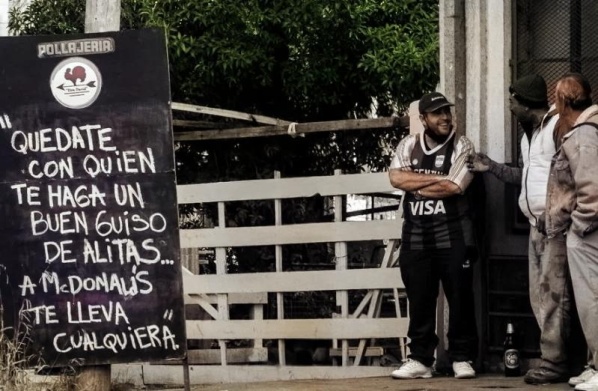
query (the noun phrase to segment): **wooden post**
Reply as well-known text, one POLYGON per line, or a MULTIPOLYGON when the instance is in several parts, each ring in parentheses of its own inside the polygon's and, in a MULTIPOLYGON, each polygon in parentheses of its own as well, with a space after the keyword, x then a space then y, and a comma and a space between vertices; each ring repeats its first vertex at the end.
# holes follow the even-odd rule
POLYGON ((87 33, 115 31, 120 31, 121 0, 86 0, 85 31, 87 33))
MULTIPOLYGON (((467 89, 473 87, 466 84, 466 46, 462 43, 466 42, 465 28, 466 10, 467 0, 446 0, 439 3, 440 45, 440 84, 441 90, 455 105, 454 113, 457 130, 461 134, 465 134, 466 120, 466 98, 469 93, 467 89)), ((436 353, 436 368, 443 368, 452 366, 447 352, 448 344, 446 334, 448 327, 448 304, 444 296, 444 292, 441 285, 438 298, 437 317, 437 333, 439 341, 436 353)))
MULTIPOLYGON (((121 0, 86 0, 85 33, 116 31, 120 31, 120 18, 121 0)), ((111 365, 106 365, 84 366, 77 377, 77 389, 83 391, 109 391, 111 387, 111 365)))

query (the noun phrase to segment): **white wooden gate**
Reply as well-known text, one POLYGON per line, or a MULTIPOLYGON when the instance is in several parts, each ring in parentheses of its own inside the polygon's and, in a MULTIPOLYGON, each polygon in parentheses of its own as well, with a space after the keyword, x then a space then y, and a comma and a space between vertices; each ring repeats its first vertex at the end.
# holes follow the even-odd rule
MULTIPOLYGON (((381 354, 380 350, 371 347, 376 339, 398 338, 404 354, 408 319, 399 303, 404 297, 400 269, 396 267, 402 220, 398 212, 395 219, 363 221, 342 221, 340 208, 335 208, 335 222, 281 225, 281 200, 317 195, 334 197, 335 205, 342 205, 342 196, 350 194, 397 193, 390 185, 387 173, 338 175, 329 176, 292 178, 186 185, 178 186, 178 204, 218 203, 218 223, 216 228, 181 230, 181 249, 215 248, 217 269, 214 275, 196 275, 186 270, 184 274, 185 303, 197 304, 212 318, 205 320, 187 320, 187 339, 220 341, 218 349, 193 349, 189 351, 191 383, 237 382, 321 378, 345 378, 389 375, 393 368, 380 366, 377 360, 374 365, 363 357, 381 354), (282 271, 282 245, 300 243, 335 243, 336 270, 318 271, 282 271), (283 292, 336 291, 336 300, 340 313, 325 319, 284 319, 283 292), (226 274, 226 248, 242 246, 275 246, 275 272, 226 274), (243 200, 273 200, 275 207, 275 225, 255 227, 225 227, 225 202, 243 200), (334 341, 330 353, 339 357, 333 366, 291 366, 286 364, 285 339, 318 339, 334 341), (347 241, 384 240, 387 245, 380 268, 350 269, 347 263, 347 241), (396 317, 379 318, 382 289, 393 294, 396 317), (253 306, 252 319, 234 320, 229 319, 229 306, 239 303, 253 306), (267 350, 263 345, 263 340, 278 340, 278 361, 276 365, 267 363, 267 350), (349 312, 349 290, 367 290, 367 294, 353 312, 349 312), (269 294, 276 299, 277 315, 275 319, 264 319, 263 310, 269 294), (233 340, 254 340, 254 347, 232 348, 224 342, 233 340)), ((146 383, 151 383, 151 373, 145 371, 146 383)), ((160 382, 164 383, 164 371, 160 370, 160 382)))

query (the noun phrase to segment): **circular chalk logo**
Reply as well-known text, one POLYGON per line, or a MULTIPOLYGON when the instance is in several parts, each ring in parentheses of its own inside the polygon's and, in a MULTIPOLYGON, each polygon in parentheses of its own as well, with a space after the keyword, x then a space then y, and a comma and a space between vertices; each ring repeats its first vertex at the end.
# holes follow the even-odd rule
POLYGON ((85 108, 93 104, 99 95, 101 90, 102 82, 101 75, 96 65, 87 59, 79 57, 73 57, 62 61, 53 70, 50 80, 50 85, 53 95, 58 102, 64 106, 73 109, 80 109, 85 108))

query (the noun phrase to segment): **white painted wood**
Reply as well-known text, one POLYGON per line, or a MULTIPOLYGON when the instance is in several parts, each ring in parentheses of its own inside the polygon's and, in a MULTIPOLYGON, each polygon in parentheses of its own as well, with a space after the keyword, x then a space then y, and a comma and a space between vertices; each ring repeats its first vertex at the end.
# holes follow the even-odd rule
MULTIPOLYGON (((293 125, 294 135, 307 133, 358 130, 364 130, 403 127, 407 126, 408 118, 404 117, 381 117, 377 118, 366 118, 319 122, 303 123, 297 123, 293 125)), ((284 136, 289 137, 289 125, 269 125, 255 127, 235 128, 211 130, 187 131, 177 131, 174 135, 174 141, 196 141, 203 140, 234 139, 271 136, 284 136)))
MULTIPOLYGON (((228 305, 245 304, 268 304, 268 298, 266 292, 232 292, 228 294, 228 305)), ((213 304, 217 304, 218 299, 216 295, 204 294, 195 295, 191 296, 186 293, 184 297, 185 304, 197 304, 196 299, 200 298, 207 303, 213 304)))
MULTIPOLYGON (((384 349, 381 347, 372 346, 366 348, 363 354, 364 357, 369 357, 382 356, 384 353, 384 349)), ((328 350, 331 357, 336 357, 341 356, 342 353, 341 349, 336 349, 332 348, 328 350)), ((349 349, 348 354, 353 357, 358 354, 358 348, 353 347, 349 349)))
MULTIPOLYGON (((201 298, 204 305, 214 305, 207 298, 217 296, 217 320, 187 320, 187 338, 219 340, 221 346, 220 359, 222 363, 218 368, 232 364, 230 350, 224 347, 224 341, 246 339, 257 341, 255 347, 260 348, 262 339, 278 339, 279 363, 281 368, 294 368, 285 366, 285 339, 322 339, 341 342, 342 365, 361 372, 362 366, 350 367, 353 357, 370 356, 375 351, 365 349, 365 340, 371 339, 404 337, 407 331, 408 318, 376 318, 381 289, 393 289, 398 292, 404 290, 399 268, 387 267, 397 261, 394 254, 386 253, 380 268, 346 270, 348 253, 345 242, 388 239, 388 246, 394 249, 401 232, 402 219, 349 222, 342 221, 342 211, 337 209, 334 223, 317 223, 290 225, 281 225, 281 199, 318 195, 335 197, 337 205, 342 205, 342 196, 348 194, 385 193, 396 192, 389 184, 387 173, 348 175, 338 175, 326 177, 281 179, 275 173, 275 179, 267 180, 182 186, 178 188, 180 203, 218 202, 219 225, 213 229, 181 230, 181 248, 216 248, 217 275, 184 275, 184 290, 191 300, 201 298), (338 291, 340 314, 332 319, 284 319, 283 292, 338 291), (283 271, 282 244, 323 243, 335 243, 336 266, 340 270, 287 272, 283 271), (275 207, 275 225, 266 227, 224 227, 224 207, 226 201, 272 199, 275 207), (226 247, 269 245, 275 246, 276 272, 261 273, 226 274, 226 247), (277 319, 230 320, 227 316, 233 293, 254 293, 267 296, 267 292, 277 293, 277 319), (369 303, 368 318, 363 317, 356 319, 348 311, 347 290, 373 290, 360 311, 364 311, 369 303), (362 340, 361 349, 350 350, 348 340, 362 340)), ((308 378, 318 377, 319 368, 306 374, 308 378)), ((253 312, 256 318, 262 318, 261 308, 253 312)), ((209 358, 218 363, 218 356, 209 358)), ((213 349, 208 355, 217 355, 213 349)), ((331 367, 324 367, 328 373, 331 367)))
POLYGON ((200 306, 206 313, 214 319, 220 318, 220 315, 217 309, 210 303, 206 300, 209 295, 184 295, 184 304, 196 304, 200 306))
MULTIPOLYGON (((111 364, 111 381, 113 385, 124 384, 128 384, 133 386, 137 389, 145 389, 146 387, 143 377, 143 366, 148 364, 146 363, 137 363, 133 364, 111 364)), ((43 382, 46 382, 48 377, 47 375, 43 375, 43 382)))
POLYGON ((270 117, 223 109, 213 108, 209 107, 173 102, 171 106, 172 110, 176 110, 218 116, 255 122, 260 124, 279 125, 288 125, 290 122, 270 117))
MULTIPOLYGON (((85 22, 84 29, 85 33, 94 33, 116 31, 120 31, 121 0, 86 0, 85 17, 85 22)), ((81 390, 92 389, 99 391, 106 391, 110 389, 111 377, 111 365, 99 365, 83 366, 79 374, 76 379, 76 388, 81 390)))
MULTIPOLYGON (((335 245, 335 270, 348 270, 348 261, 347 246, 346 242, 337 242, 335 245)), ((336 306, 341 308, 340 316, 345 319, 349 317, 349 305, 348 290, 336 290, 336 306)), ((336 195, 334 198, 334 221, 337 223, 343 222, 344 206, 343 195, 336 195)), ((349 347, 347 339, 343 339, 341 342, 341 366, 347 366, 349 362, 349 347)), ((340 177, 342 174, 341 170, 337 169, 334 173, 335 174, 334 178, 340 177)))
POLYGON ((97 32, 120 31, 121 0, 86 0, 85 27, 85 32, 88 33, 97 32))
MULTIPOLYGON (((395 309, 397 317, 406 318, 408 317, 409 308, 408 310, 409 303, 407 301, 407 307, 405 313, 402 313, 401 309, 400 304, 401 299, 406 298, 406 292, 402 291, 400 293, 398 289, 392 289, 394 301, 395 309)), ((405 335, 399 335, 399 341, 400 349, 402 356, 402 358, 406 358, 408 356, 407 339, 406 333, 405 335)))
POLYGON ((257 339, 261 338, 268 339, 332 339, 395 338, 402 335, 406 335, 408 324, 408 318, 349 319, 338 318, 334 319, 295 319, 273 320, 230 320, 226 321, 212 320, 203 321, 199 320, 186 320, 187 330, 187 338, 192 339, 257 339))
MULTIPOLYGON (((261 305, 255 305, 251 307, 251 319, 258 320, 263 320, 264 318, 263 314, 264 316, 263 306, 261 305)), ((255 348, 259 348, 263 347, 263 339, 259 338, 253 341, 253 345, 255 348)))
MULTIPOLYGON (((285 319, 285 314, 284 295, 281 291, 276 293, 277 315, 277 319, 285 319)), ((281 245, 275 245, 275 269, 278 273, 283 271, 283 254, 281 245)), ((286 340, 280 339, 277 344, 278 354, 278 360, 280 365, 286 365, 286 340)), ((281 199, 274 199, 275 217, 275 226, 282 226, 282 203, 281 199)), ((281 180, 281 175, 280 171, 275 171, 274 175, 274 179, 281 180)))
MULTIPOLYGON (((230 318, 229 312, 228 297, 224 292, 217 295, 218 319, 225 321, 230 318)), ((227 261, 226 256, 226 249, 222 247, 215 249, 216 263, 216 274, 219 276, 225 276, 227 268, 226 265, 227 261)), ((221 231, 221 232, 225 230, 225 206, 224 202, 218 202, 218 226, 212 230, 221 231)), ((226 341, 223 340, 219 340, 220 356, 221 365, 227 366, 227 350, 226 341)))
MULTIPOLYGON (((369 300, 369 308, 367 314, 367 318, 379 317, 381 302, 381 289, 375 289, 369 291, 367 296, 370 296, 369 300)), ((388 268, 395 250, 395 241, 392 240, 387 243, 382 261, 380 267, 381 269, 388 268)), ((361 364, 361 361, 365 354, 367 341, 363 339, 359 341, 354 360, 354 365, 357 366, 361 364)), ((370 341, 370 346, 374 346, 375 342, 374 340, 370 341)), ((397 311, 396 316, 400 315, 397 311)))
POLYGON ((353 313, 351 314, 351 318, 359 318, 362 314, 367 305, 369 304, 373 296, 373 294, 374 290, 369 290, 364 297, 353 313))
MULTIPOLYGON (((268 353, 267 348, 260 347, 258 348, 227 348, 227 358, 226 362, 230 364, 267 362, 268 358, 268 353)), ((221 357, 219 349, 191 349, 187 351, 188 359, 188 363, 192 365, 217 364, 221 364, 221 357)), ((182 361, 178 360, 156 362, 155 364, 170 365, 181 365, 182 361)))
MULTIPOLYGON (((281 381, 311 379, 344 379, 389 376, 395 368, 391 367, 367 366, 353 367, 309 366, 273 366, 251 365, 232 365, 225 367, 213 366, 190 366, 190 382, 195 385, 225 383, 243 383, 273 381, 281 381)), ((164 365, 148 365, 143 365, 144 384, 183 385, 183 372, 180 367, 164 365)))
POLYGON ((401 238, 401 222, 397 220, 375 220, 373 221, 348 221, 336 223, 315 223, 274 226, 246 227, 234 227, 223 229, 210 228, 206 229, 189 229, 180 231, 180 242, 182 248, 201 247, 216 247, 257 246, 285 244, 317 243, 351 241, 359 241, 401 238))
POLYGON ((399 268, 369 268, 363 269, 316 271, 306 271, 228 274, 224 275, 209 275, 183 276, 184 291, 188 294, 243 292, 247 293, 256 292, 287 292, 367 289, 404 288, 399 268))
POLYGON ((177 196, 179 204, 207 202, 274 199, 309 197, 319 194, 321 196, 330 196, 346 194, 392 193, 401 194, 401 192, 391 186, 386 172, 380 173, 354 174, 331 176, 288 178, 240 181, 182 185, 177 186, 177 196))

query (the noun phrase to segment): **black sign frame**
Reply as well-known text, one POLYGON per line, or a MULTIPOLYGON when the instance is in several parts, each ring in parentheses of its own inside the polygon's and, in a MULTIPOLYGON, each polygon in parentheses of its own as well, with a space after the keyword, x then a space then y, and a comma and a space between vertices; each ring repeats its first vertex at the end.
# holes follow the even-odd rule
POLYGON ((184 358, 186 343, 179 239, 168 61, 164 32, 156 29, 108 33, 0 38, 0 51, 3 55, 0 76, 0 230, 0 288, 4 325, 12 330, 27 330, 28 352, 37 353, 45 366, 92 365, 184 358))

